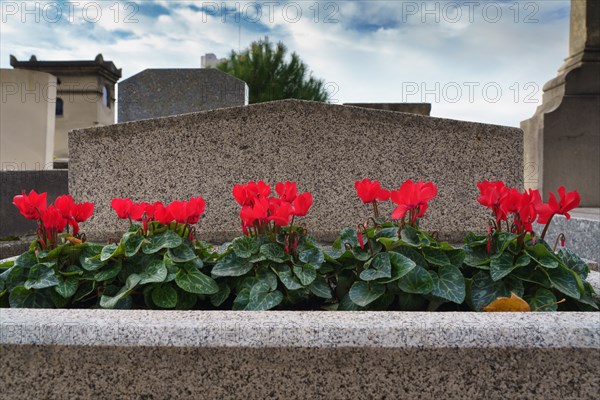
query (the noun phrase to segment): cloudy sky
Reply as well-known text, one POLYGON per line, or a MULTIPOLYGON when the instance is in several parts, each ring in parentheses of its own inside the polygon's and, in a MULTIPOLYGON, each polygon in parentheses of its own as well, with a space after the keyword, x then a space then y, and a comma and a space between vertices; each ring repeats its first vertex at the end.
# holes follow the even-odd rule
POLYGON ((252 41, 268 36, 271 41, 281 41, 304 60, 316 76, 326 81, 333 103, 358 102, 430 102, 433 116, 514 126, 531 116, 540 103, 543 84, 553 77, 568 53, 569 0, 387 1, 171 1, 13 1, 1 0, 0 67, 10 69, 9 54, 26 61, 34 53, 39 60, 65 60, 92 59, 99 53, 123 70, 123 79, 149 68, 199 68, 201 54, 212 53, 224 58, 231 50, 245 49, 252 41))

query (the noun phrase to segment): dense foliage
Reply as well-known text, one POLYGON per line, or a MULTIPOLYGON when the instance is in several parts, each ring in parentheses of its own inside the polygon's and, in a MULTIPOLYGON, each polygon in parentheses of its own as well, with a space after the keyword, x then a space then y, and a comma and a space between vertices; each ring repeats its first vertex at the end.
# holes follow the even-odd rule
POLYGON ((111 205, 119 218, 130 220, 130 228, 117 243, 102 245, 85 242, 83 236, 69 234, 68 228, 89 217, 94 206, 89 203, 77 204, 66 195, 47 207, 44 195, 33 192, 15 197, 15 204, 26 218, 39 221, 38 237, 29 250, 15 260, 0 265, 0 304, 5 307, 203 309, 266 310, 270 309, 385 310, 524 310, 542 311, 599 309, 593 288, 586 280, 589 270, 587 264, 567 248, 562 247, 556 252, 544 239, 533 232, 531 223, 537 220, 549 223, 555 214, 566 214, 579 204, 579 194, 559 189, 560 202, 553 194, 546 205, 535 191, 521 192, 506 187, 500 182, 481 182, 479 202, 493 211, 487 235, 468 234, 463 247, 455 248, 419 228, 419 222, 438 190, 432 182, 406 182, 396 191, 386 191, 378 182, 366 179, 355 184, 359 199, 373 207, 373 217, 354 228, 344 228, 332 246, 320 246, 295 219, 306 215, 313 204, 310 192, 299 193, 294 182, 276 183, 274 197, 269 185, 261 181, 234 186, 233 195, 239 205, 243 235, 218 248, 198 240, 194 226, 204 213, 205 201, 199 197, 164 205, 160 203, 136 203, 128 199, 114 199, 111 205), (397 206, 390 221, 380 216, 377 203, 392 200, 397 206))
POLYGON ((308 67, 294 51, 288 61, 286 57, 287 50, 283 43, 274 44, 266 39, 253 42, 248 48, 239 52, 232 51, 228 59, 220 63, 217 68, 238 78, 247 83, 249 90, 249 104, 286 99, 296 99, 326 102, 329 97, 324 81, 313 77, 308 67))

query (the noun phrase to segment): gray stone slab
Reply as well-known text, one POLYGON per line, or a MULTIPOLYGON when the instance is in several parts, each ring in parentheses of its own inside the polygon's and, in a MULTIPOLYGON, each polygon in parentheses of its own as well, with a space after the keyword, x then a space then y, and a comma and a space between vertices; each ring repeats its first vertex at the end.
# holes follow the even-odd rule
POLYGON ((239 398, 242 392, 244 398, 480 398, 593 398, 600 389, 600 379, 597 373, 600 362, 600 320, 590 313, 493 313, 321 312, 207 312, 80 310, 22 310, 0 309, 0 380, 3 384, 3 398, 91 397, 114 398, 126 396, 160 398, 239 398))
POLYGON ((431 103, 344 103, 344 105, 367 108, 399 112, 404 112, 409 113, 429 116, 431 111, 432 106, 431 103))
POLYGON ((248 89, 245 82, 227 73, 214 69, 147 69, 119 83, 118 112, 118 121, 123 122, 167 116, 220 108, 245 105, 248 101, 248 89))
POLYGON ((59 195, 68 194, 68 171, 64 170, 44 170, 32 171, 0 171, 0 237, 9 236, 20 236, 26 234, 36 233, 37 225, 34 221, 27 220, 21 215, 16 207, 11 203, 14 196, 20 194, 24 190, 28 193, 32 189, 39 193, 44 192, 48 193, 47 199, 49 203, 54 201, 59 195))
MULTIPOLYGON (((431 202, 422 226, 426 229, 438 231, 441 238, 460 242, 467 231, 485 229, 489 212, 475 201, 478 196, 477 182, 486 179, 503 179, 509 186, 523 187, 522 153, 523 145, 522 130, 514 128, 361 108, 295 100, 272 102, 74 131, 70 135, 70 192, 78 201, 94 201, 97 212, 83 227, 88 237, 122 231, 128 224, 117 219, 109 204, 113 197, 130 197, 137 201, 169 201, 201 195, 207 200, 206 218, 201 221, 200 235, 204 240, 220 242, 240 235, 239 208, 231 193, 233 184, 262 179, 273 184, 278 181, 296 180, 300 190, 313 192, 314 206, 304 220, 309 231, 322 241, 332 241, 344 226, 355 226, 370 215, 355 194, 354 182, 365 177, 380 180, 383 186, 396 190, 405 179, 434 181, 438 186, 439 196, 431 202)), ((394 206, 390 202, 382 207, 382 213, 390 214, 394 206)))
MULTIPOLYGON (((559 215, 555 216, 552 220, 545 239, 552 245, 555 243, 556 239, 560 233, 564 233, 566 238, 565 246, 572 250, 582 258, 594 261, 597 263, 600 262, 600 209, 595 209, 595 213, 590 209, 586 209, 581 211, 575 211, 568 221, 565 216, 559 215)), ((543 226, 535 224, 534 228, 536 232, 542 232, 543 226)))

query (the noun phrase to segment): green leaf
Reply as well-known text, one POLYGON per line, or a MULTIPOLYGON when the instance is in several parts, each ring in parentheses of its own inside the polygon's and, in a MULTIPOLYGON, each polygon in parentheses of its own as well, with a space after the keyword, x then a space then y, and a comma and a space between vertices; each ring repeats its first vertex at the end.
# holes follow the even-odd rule
POLYGON ((525 296, 524 299, 530 306, 533 311, 557 311, 558 307, 557 300, 553 293, 551 291, 544 288, 538 288, 534 295, 530 296, 525 296))
POLYGON ((580 299, 581 295, 584 291, 583 285, 578 275, 573 271, 561 266, 557 267, 559 268, 547 269, 545 271, 553 287, 562 293, 568 296, 576 299, 580 299))
MULTIPOLYGON (((505 252, 498 257, 491 260, 490 266, 490 275, 493 280, 497 281, 503 278, 512 272, 512 270, 516 268, 516 265, 513 265, 513 255, 509 252, 505 252)), ((529 257, 525 254, 527 257, 529 263, 529 257)))
POLYGON ((414 247, 418 247, 422 244, 418 235, 418 231, 416 230, 412 227, 407 225, 402 229, 401 234, 401 240, 410 246, 414 247))
POLYGON ((544 243, 539 243, 531 247, 527 247, 526 252, 539 264, 546 268, 553 269, 559 267, 559 261, 549 248, 548 249, 544 243))
POLYGON ((293 267, 293 271, 300 281, 302 285, 306 286, 309 285, 316 279, 317 275, 315 268, 312 264, 308 263, 301 266, 296 265, 293 267))
POLYGON ((427 302, 423 296, 409 293, 402 292, 398 294, 398 303, 401 311, 425 311, 427 304, 427 302))
POLYGON ((469 266, 481 269, 489 269, 489 266, 491 258, 490 254, 487 253, 486 247, 484 244, 483 246, 465 247, 465 256, 464 263, 469 266))
POLYGON ((457 268, 461 269, 466 256, 465 251, 464 249, 460 248, 457 249, 445 250, 446 255, 447 255, 451 265, 457 268))
POLYGON ((42 289, 58 285, 59 281, 59 277, 54 270, 54 268, 49 267, 45 264, 35 264, 31 269, 29 273, 28 279, 26 280, 24 285, 25 289, 42 289))
POLYGON ((382 278, 391 278, 391 264, 390 259, 387 252, 383 252, 385 253, 380 253, 375 256, 370 264, 370 267, 360 273, 360 278, 365 281, 371 281, 382 278))
POLYGON ((266 258, 266 259, 277 263, 281 263, 285 262, 286 258, 286 254, 284 250, 283 246, 277 243, 268 243, 260 246, 260 254, 266 258))
POLYGON ((359 247, 359 245, 357 233, 354 229, 345 227, 341 230, 339 238, 339 249, 344 249, 347 242, 352 248, 359 247))
POLYGON ((405 275, 398 280, 398 287, 404 292, 414 294, 428 294, 434 289, 434 282, 431 276, 426 269, 418 265, 417 265, 405 275))
POLYGON ((428 265, 425 259, 419 250, 410 247, 404 246, 400 246, 394 251, 403 255, 408 258, 414 262, 418 265, 426 269, 427 269, 428 265))
POLYGON ((176 307, 178 299, 177 290, 170 284, 164 284, 153 288, 151 296, 152 300, 156 306, 166 309, 171 309, 176 307))
POLYGON ((404 255, 396 252, 390 252, 386 254, 388 254, 391 264, 391 279, 383 281, 383 283, 387 283, 395 281, 401 278, 410 272, 416 265, 415 261, 404 255))
POLYGON ((122 262, 119 260, 115 260, 115 261, 107 265, 107 267, 99 271, 95 274, 94 279, 99 282, 109 280, 117 276, 121 270, 122 266, 122 262))
POLYGON ((398 228, 394 227, 390 227, 388 228, 384 228, 377 231, 375 237, 377 239, 381 238, 385 238, 394 239, 396 242, 398 239, 398 228))
POLYGON ((181 245, 183 241, 182 238, 173 231, 167 229, 166 231, 155 235, 148 238, 148 242, 143 247, 143 252, 146 254, 153 254, 165 248, 175 248, 181 245))
POLYGON ((354 258, 360 261, 366 261, 370 259, 371 258, 371 254, 366 245, 364 249, 362 249, 358 246, 353 248, 352 248, 351 252, 354 258))
POLYGON ((402 245, 402 242, 396 238, 396 239, 392 238, 382 237, 377 239, 377 241, 383 245, 387 251, 391 251, 396 249, 397 248, 402 245))
POLYGON ((70 299, 64 297, 57 293, 56 288, 59 286, 56 286, 52 288, 43 289, 42 291, 45 296, 49 298, 55 308, 66 308, 70 301, 70 299))
POLYGON ((324 261, 324 254, 320 249, 316 248, 313 248, 302 251, 299 255, 299 260, 306 264, 311 264, 315 269, 319 269, 319 268, 324 261))
POLYGON ((149 283, 159 283, 164 281, 167 277, 168 272, 166 267, 161 259, 157 260, 153 260, 148 264, 144 270, 140 275, 141 279, 138 285, 143 285, 149 283))
POLYGON ((238 292, 236 297, 234 300, 232 307, 233 310, 244 310, 248 304, 249 300, 250 292, 250 288, 244 288, 238 292))
POLYGON ((16 258, 16 259, 14 263, 14 266, 18 266, 26 268, 30 268, 39 263, 38 259, 32 251, 21 254, 21 255, 16 258))
MULTIPOLYGON (((103 247, 100 256, 100 261, 103 262, 113 257, 116 257, 123 253, 123 248, 115 244, 110 244, 103 247)), ((82 265, 84 268, 90 270, 84 265, 82 265)))
POLYGON ((385 286, 374 282, 369 282, 357 281, 351 286, 349 293, 350 300, 354 303, 359 306, 364 307, 368 305, 382 296, 385 292, 385 286))
MULTIPOLYGON (((582 303, 592 308, 592 310, 598 310, 600 303, 595 300, 596 293, 595 293, 594 289, 590 283, 583 280, 584 292, 579 300, 579 307, 582 303)), ((590 309, 588 308, 580 307, 587 311, 590 309)))
POLYGON ((335 261, 342 257, 345 252, 345 249, 336 248, 334 247, 330 247, 332 248, 325 249, 324 252, 325 259, 329 261, 335 261))
POLYGON ((87 271, 94 271, 99 269, 105 264, 100 260, 100 256, 98 255, 90 257, 82 254, 79 259, 79 260, 81 267, 87 271))
POLYGON ((257 270, 256 278, 256 282, 263 282, 268 285, 269 289, 273 290, 277 289, 278 284, 277 275, 269 269, 264 268, 257 270))
POLYGON ((558 256, 567 267, 575 272, 579 275, 581 279, 586 279, 589 273, 589 268, 588 264, 584 261, 572 251, 568 248, 562 247, 559 251, 558 256))
POLYGON ((241 236, 243 237, 238 237, 233 240, 232 245, 233 250, 238 258, 250 258, 253 254, 257 254, 260 248, 259 244, 255 238, 248 236, 241 236))
POLYGON ((303 287, 302 283, 293 275, 292 271, 289 266, 285 265, 280 265, 277 269, 278 275, 281 281, 287 289, 292 290, 297 290, 303 287))
POLYGON ((530 263, 529 265, 517 269, 510 275, 523 281, 533 283, 542 286, 546 288, 551 288, 552 285, 546 273, 542 271, 544 268, 539 268, 537 264, 530 263))
POLYGON ((50 298, 41 291, 37 290, 29 290, 22 286, 17 286, 9 293, 9 303, 11 308, 53 308, 53 304, 50 298))
POLYGON ((508 232, 497 232, 493 235, 492 248, 492 259, 500 256, 508 247, 512 241, 516 239, 518 235, 513 234, 508 232))
POLYGON ((185 291, 186 290, 177 289, 177 304, 175 308, 177 310, 188 310, 192 308, 197 303, 198 297, 196 294, 185 291))
POLYGON ((251 288, 249 295, 249 300, 245 309, 255 311, 269 310, 275 307, 281 303, 284 297, 282 293, 279 290, 271 291, 269 285, 264 282, 259 282, 251 288))
POLYGON ((70 265, 63 271, 59 271, 59 275, 60 274, 65 277, 80 276, 84 274, 84 271, 79 266, 75 265, 70 265))
POLYGON ((190 293, 211 295, 216 293, 219 291, 219 287, 215 280, 204 274, 194 267, 182 267, 177 273, 175 280, 176 284, 182 289, 190 293))
POLYGON ((183 263, 191 261, 198 258, 194 251, 192 243, 187 240, 184 241, 178 246, 174 248, 169 248, 168 250, 169 258, 173 261, 179 263, 183 263))
POLYGON ((141 280, 141 276, 137 274, 132 274, 127 278, 125 286, 123 287, 113 296, 102 295, 99 303, 101 308, 111 309, 115 308, 120 301, 130 294, 133 289, 138 285, 141 280))
POLYGON ((459 269, 453 266, 445 266, 439 268, 437 274, 433 271, 428 271, 433 280, 434 287, 430 294, 460 304, 463 302, 466 294, 464 277, 463 276, 459 269))
POLYGON ((338 308, 339 311, 356 311, 365 310, 365 308, 360 306, 353 302, 350 298, 349 293, 346 294, 346 295, 342 297, 339 303, 338 308))
POLYGON ((333 298, 331 288, 323 276, 319 276, 310 284, 309 289, 315 296, 326 299, 330 299, 333 298))
POLYGON ((518 296, 523 296, 524 289, 521 281, 517 279, 512 279, 509 277, 499 281, 493 281, 489 274, 483 271, 474 274, 471 287, 471 302, 475 310, 479 311, 484 307, 488 305, 499 297, 510 297, 510 293, 513 292, 518 296))
POLYGON ((125 257, 133 257, 141 248, 144 241, 144 237, 132 232, 129 232, 124 235, 121 241, 124 251, 125 257))
POLYGON ((427 262, 433 265, 442 266, 452 266, 450 260, 445 252, 434 248, 428 247, 423 247, 422 251, 423 255, 427 262))
POLYGON ((252 268, 252 264, 246 259, 239 258, 235 253, 229 253, 222 258, 216 263, 211 272, 212 276, 218 277, 229 276, 241 276, 249 272, 252 268))
POLYGON ((465 237, 464 241, 467 246, 472 247, 477 247, 481 245, 485 245, 487 242, 487 237, 483 235, 478 235, 473 232, 469 232, 465 237))
POLYGON ((227 299, 231 292, 230 286, 225 283, 221 282, 217 285, 219 286, 219 291, 210 297, 210 301, 213 306, 218 307, 222 305, 227 299))
POLYGON ((64 298, 69 298, 75 294, 79 286, 79 282, 77 278, 71 277, 67 277, 65 278, 61 277, 58 285, 53 288, 58 294, 64 298))

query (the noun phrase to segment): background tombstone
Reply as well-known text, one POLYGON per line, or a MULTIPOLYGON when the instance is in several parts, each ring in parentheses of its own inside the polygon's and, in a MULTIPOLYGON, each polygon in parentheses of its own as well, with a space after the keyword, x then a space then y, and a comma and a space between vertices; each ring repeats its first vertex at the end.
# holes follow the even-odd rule
POLYGON ((539 106, 533 117, 521 123, 525 139, 525 183, 527 187, 538 188, 547 201, 549 191, 555 192, 559 186, 563 185, 569 190, 577 189, 581 195, 581 207, 600 207, 600 13, 600 0, 571 0, 569 55, 560 69, 558 76, 548 82, 544 87, 543 104, 539 106))
MULTIPOLYGON (((201 195, 207 200, 207 211, 199 229, 200 237, 208 241, 223 242, 241 234, 238 206, 231 193, 233 184, 262 179, 272 184, 278 181, 296 180, 301 191, 312 191, 315 204, 306 218, 302 218, 310 233, 323 241, 332 241, 343 227, 357 225, 371 215, 355 194, 354 181, 364 178, 379 179, 384 187, 395 189, 406 179, 434 181, 439 187, 439 196, 431 202, 423 223, 423 228, 439 231, 441 238, 459 242, 469 230, 485 231, 489 212, 475 201, 479 194, 476 183, 485 179, 502 179, 509 185, 521 188, 523 184, 522 133, 521 129, 370 109, 295 100, 277 101, 74 131, 70 135, 71 163, 69 177, 69 193, 79 201, 93 201, 96 206, 95 214, 83 227, 89 238, 111 235, 126 229, 128 223, 117 218, 110 206, 113 197, 129 197, 136 201, 169 201, 201 195)), ((389 215, 394 205, 387 203, 380 212, 389 215)))
POLYGON ((416 114, 422 115, 429 116, 431 112, 431 103, 344 103, 344 105, 351 106, 367 108, 390 111, 401 112, 416 114))
POLYGON ((215 69, 147 69, 119 83, 118 114, 118 122, 124 122, 175 115, 227 107, 239 106, 248 104, 248 88, 245 82, 226 73, 215 69))

